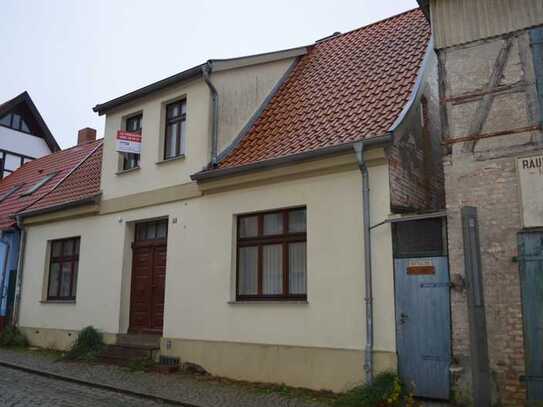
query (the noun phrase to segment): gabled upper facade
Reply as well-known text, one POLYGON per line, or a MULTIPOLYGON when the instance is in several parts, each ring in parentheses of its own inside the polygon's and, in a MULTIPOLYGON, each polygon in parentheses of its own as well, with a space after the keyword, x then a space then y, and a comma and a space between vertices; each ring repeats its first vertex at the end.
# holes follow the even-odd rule
POLYGON ((95 107, 95 111, 106 115, 102 180, 103 200, 111 199, 143 192, 162 190, 166 188, 192 183, 189 176, 203 169, 211 160, 212 151, 222 150, 231 143, 258 110, 292 66, 297 57, 306 53, 306 48, 301 48, 228 60, 212 60, 167 79, 95 107), (142 133, 142 151, 139 157, 128 156, 117 152, 115 148, 117 130, 137 131, 142 133))
MULTIPOLYGON (((153 199, 144 199, 146 205, 196 194, 194 183, 231 174, 339 153, 352 152, 354 144, 362 140, 392 139, 392 133, 398 133, 387 154, 393 178, 413 188, 408 191, 392 191, 392 207, 407 211, 440 206, 431 196, 431 179, 437 172, 432 168, 410 164, 401 155, 411 156, 408 150, 433 150, 439 155, 439 141, 434 136, 435 146, 422 147, 420 101, 429 77, 436 92, 436 76, 426 68, 431 64, 429 23, 420 10, 412 10, 394 17, 342 34, 325 38, 308 47, 227 60, 213 60, 95 107, 98 114, 106 114, 106 122, 101 186, 105 208, 125 209, 143 197, 139 194, 153 193, 153 199), (116 152, 116 136, 118 130, 142 132, 142 151, 139 157, 116 152), (422 188, 429 199, 416 197, 422 188), (121 202, 127 195, 133 198, 121 202)), ((432 103, 437 97, 434 91, 430 96, 432 103)))
POLYGON ((387 135, 394 130, 413 93, 424 57, 427 52, 430 34, 427 23, 419 10, 414 10, 367 26, 322 40, 313 45, 296 66, 289 78, 277 93, 247 134, 241 136, 220 161, 218 169, 249 166, 258 162, 269 161, 295 155, 344 145, 350 148, 353 142, 387 135))
POLYGON ((0 105, 0 179, 10 174, 23 164, 34 159, 47 155, 60 149, 60 148, 31 99, 26 91, 16 97, 0 105))

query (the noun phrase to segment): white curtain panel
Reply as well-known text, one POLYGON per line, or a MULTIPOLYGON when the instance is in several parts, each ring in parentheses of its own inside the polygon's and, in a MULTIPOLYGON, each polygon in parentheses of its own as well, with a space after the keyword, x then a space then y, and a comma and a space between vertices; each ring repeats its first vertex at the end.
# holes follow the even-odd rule
POLYGON ((306 294, 306 242, 301 242, 297 243, 289 243, 289 294, 306 294))
POLYGON ((282 268, 283 260, 283 256, 282 245, 269 245, 263 246, 263 295, 273 295, 282 294, 283 290, 283 272, 282 268))
POLYGON ((239 250, 239 283, 239 295, 256 295, 258 287, 257 271, 258 249, 257 247, 244 247, 239 250))

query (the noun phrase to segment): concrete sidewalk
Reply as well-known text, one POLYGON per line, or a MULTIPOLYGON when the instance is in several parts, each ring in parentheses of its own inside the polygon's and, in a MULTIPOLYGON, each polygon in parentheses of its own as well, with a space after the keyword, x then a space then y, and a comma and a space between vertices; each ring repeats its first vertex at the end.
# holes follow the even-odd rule
POLYGON ((225 383, 218 379, 207 377, 201 377, 184 373, 165 375, 154 373, 135 372, 117 366, 58 361, 54 355, 35 351, 20 351, 0 349, 0 365, 27 371, 61 380, 95 387, 102 390, 114 390, 129 395, 137 396, 163 403, 191 407, 324 407, 330 405, 322 401, 312 400, 310 395, 292 395, 286 390, 284 395, 265 389, 231 382, 225 383))

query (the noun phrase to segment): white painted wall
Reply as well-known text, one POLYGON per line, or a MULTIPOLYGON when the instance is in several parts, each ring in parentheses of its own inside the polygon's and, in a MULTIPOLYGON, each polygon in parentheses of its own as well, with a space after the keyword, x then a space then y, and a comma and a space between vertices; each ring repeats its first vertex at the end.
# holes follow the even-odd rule
POLYGON ((50 154, 51 152, 45 141, 42 138, 1 126, 0 127, 0 150, 6 150, 31 157, 38 158, 50 154))
MULTIPOLYGON (((202 170, 210 161, 211 100, 209 88, 202 79, 196 79, 178 85, 137 100, 108 113, 106 117, 101 185, 104 200, 181 184, 190 182, 190 175, 202 170), (163 140, 165 129, 165 104, 185 97, 187 105, 185 158, 163 162, 163 140), (115 150, 115 139, 117 131, 123 128, 126 117, 141 112, 143 116, 142 129, 142 148, 139 170, 119 174, 119 155, 115 150)), ((210 75, 218 90, 220 104, 219 119, 219 150, 223 149, 231 143, 288 69, 293 60, 293 58, 236 69, 216 72, 210 75)))
MULTIPOLYGON (((169 227, 166 284, 164 337, 176 338, 362 350, 365 339, 361 178, 358 169, 344 172, 297 179, 203 196, 195 199, 114 214, 75 219, 29 227, 25 257, 20 323, 21 327, 71 329, 76 330, 91 324, 108 333, 127 332, 131 263, 130 250, 133 222, 169 215, 169 227), (308 304, 228 304, 234 297, 234 221, 237 214, 306 204, 308 219, 308 247, 307 258, 308 304), (47 240, 81 235, 81 250, 76 304, 41 303, 44 281, 47 240)), ((375 312, 375 350, 395 351, 393 268, 390 225, 383 225, 373 231, 375 312)), ((370 167, 372 199, 372 223, 378 223, 389 215, 389 183, 387 166, 370 167)))

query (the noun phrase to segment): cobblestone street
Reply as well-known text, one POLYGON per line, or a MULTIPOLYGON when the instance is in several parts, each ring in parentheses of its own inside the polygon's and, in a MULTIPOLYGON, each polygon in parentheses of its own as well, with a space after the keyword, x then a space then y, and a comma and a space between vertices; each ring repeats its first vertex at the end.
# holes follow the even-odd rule
MULTIPOLYGON (((290 396, 283 395, 273 392, 251 388, 245 385, 233 383, 224 383, 218 379, 197 376, 189 374, 179 374, 165 375, 153 373, 133 372, 127 369, 109 365, 91 364, 58 361, 58 356, 40 352, 14 351, 0 348, 0 362, 94 384, 162 398, 183 404, 204 407, 328 407, 327 403, 290 396)), ((0 406, 91 406, 95 407, 110 406, 158 406, 167 404, 156 401, 131 396, 116 392, 34 374, 6 367, 0 366, 0 406)))
POLYGON ((35 406, 45 406, 102 407, 119 406, 152 407, 165 405, 161 403, 125 395, 110 391, 93 388, 88 386, 80 385, 4 367, 0 367, 0 406, 18 407, 35 406))

